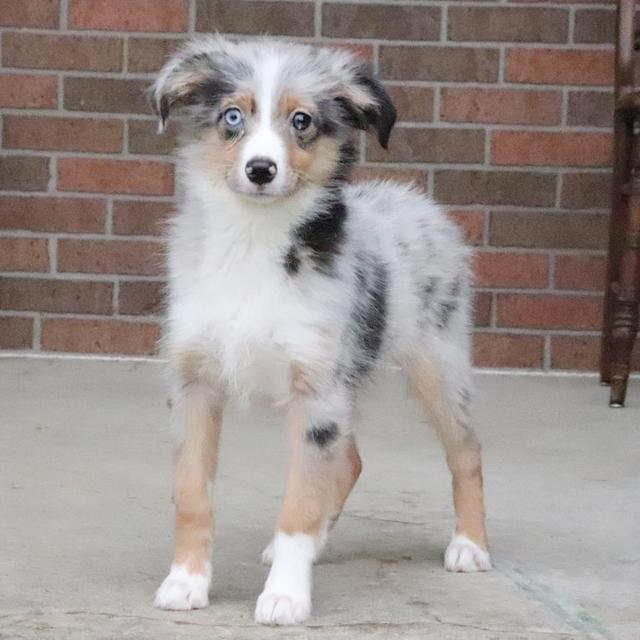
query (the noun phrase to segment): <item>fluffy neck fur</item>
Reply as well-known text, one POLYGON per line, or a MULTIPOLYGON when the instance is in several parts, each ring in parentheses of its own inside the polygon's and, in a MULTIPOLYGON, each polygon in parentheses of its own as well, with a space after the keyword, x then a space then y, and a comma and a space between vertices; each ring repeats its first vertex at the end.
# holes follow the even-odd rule
POLYGON ((232 243, 249 243, 255 249, 262 249, 286 253, 291 245, 307 248, 315 255, 334 253, 342 236, 344 219, 346 214, 343 202, 343 188, 349 178, 355 158, 355 151, 352 143, 348 142, 342 145, 339 158, 334 172, 324 185, 306 184, 289 197, 268 202, 259 202, 232 192, 224 183, 215 183, 201 167, 197 147, 185 148, 183 152, 181 177, 187 202, 195 205, 187 208, 200 216, 199 222, 207 237, 232 243))

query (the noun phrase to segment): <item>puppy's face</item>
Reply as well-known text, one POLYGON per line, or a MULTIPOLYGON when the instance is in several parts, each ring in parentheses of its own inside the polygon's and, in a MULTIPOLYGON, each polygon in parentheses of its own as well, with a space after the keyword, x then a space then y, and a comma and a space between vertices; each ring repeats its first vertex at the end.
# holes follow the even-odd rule
POLYGON ((340 175, 341 165, 347 162, 345 142, 351 139, 355 129, 377 128, 381 144, 385 147, 396 114, 386 93, 367 71, 347 54, 264 41, 253 43, 233 44, 219 38, 206 38, 190 44, 166 64, 154 87, 154 103, 163 125, 172 109, 185 107, 192 125, 192 140, 204 170, 217 184, 223 184, 235 193, 259 202, 290 196, 306 186, 325 184, 332 176, 340 175))
POLYGON ((206 126, 201 127, 197 135, 208 170, 217 175, 232 191, 256 200, 285 197, 308 184, 323 184, 335 170, 340 161, 340 147, 343 140, 327 123, 321 112, 321 107, 309 96, 291 91, 270 91, 256 92, 239 90, 225 96, 210 117, 206 126))

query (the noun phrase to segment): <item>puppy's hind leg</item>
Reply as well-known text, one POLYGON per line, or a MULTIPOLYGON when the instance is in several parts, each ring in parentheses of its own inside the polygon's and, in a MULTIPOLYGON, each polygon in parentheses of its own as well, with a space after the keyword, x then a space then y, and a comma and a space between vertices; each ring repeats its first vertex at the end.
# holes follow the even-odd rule
POLYGON ((424 348, 412 357, 407 367, 411 387, 436 430, 444 448, 448 465, 452 475, 453 497, 456 519, 455 533, 445 553, 445 569, 455 572, 487 571, 491 568, 486 535, 481 453, 480 443, 470 425, 467 411, 470 398, 471 376, 467 353, 454 345, 443 346, 447 354, 436 354, 433 349, 424 348))

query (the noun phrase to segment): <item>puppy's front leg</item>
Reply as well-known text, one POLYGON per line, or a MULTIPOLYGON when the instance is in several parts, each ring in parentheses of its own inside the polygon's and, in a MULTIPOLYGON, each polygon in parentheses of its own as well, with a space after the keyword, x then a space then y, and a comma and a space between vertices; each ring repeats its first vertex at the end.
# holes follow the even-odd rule
MULTIPOLYGON (((257 600, 255 616, 257 622, 270 625, 300 624, 307 619, 311 611, 311 590, 312 564, 317 553, 324 543, 331 519, 336 517, 346 497, 344 485, 345 469, 353 465, 349 455, 352 439, 345 432, 346 422, 335 417, 321 417, 323 413, 312 401, 296 400, 291 408, 289 418, 291 449, 286 490, 272 545, 272 565, 262 593, 257 600)), ((350 488, 353 484, 352 473, 349 477, 350 488)))
POLYGON ((170 571, 156 593, 155 606, 164 609, 183 610, 207 607, 209 600, 209 592, 211 581, 211 543, 213 524, 213 513, 210 490, 217 464, 217 454, 223 407, 223 394, 203 376, 190 358, 190 366, 180 369, 178 389, 174 398, 173 417, 181 434, 181 441, 175 452, 173 479, 173 498, 175 505, 175 523, 174 556, 170 571))

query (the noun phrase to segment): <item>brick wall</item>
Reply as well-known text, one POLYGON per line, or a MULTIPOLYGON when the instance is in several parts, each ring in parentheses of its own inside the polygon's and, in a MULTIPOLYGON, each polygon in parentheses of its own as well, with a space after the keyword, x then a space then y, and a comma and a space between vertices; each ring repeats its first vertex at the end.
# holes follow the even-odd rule
POLYGON ((2 139, 0 166, 0 348, 71 352, 152 354, 159 334, 163 274, 160 227, 171 208, 174 179, 171 135, 158 138, 142 94, 164 57, 189 33, 213 30, 240 35, 267 32, 305 41, 347 45, 372 61, 397 103, 400 121, 387 154, 367 139, 358 175, 412 178, 447 206, 477 249, 475 362, 479 365, 590 370, 596 366, 606 244, 611 131, 614 2, 399 0, 378 1, 190 0, 3 0, 0 6, 2 139))

